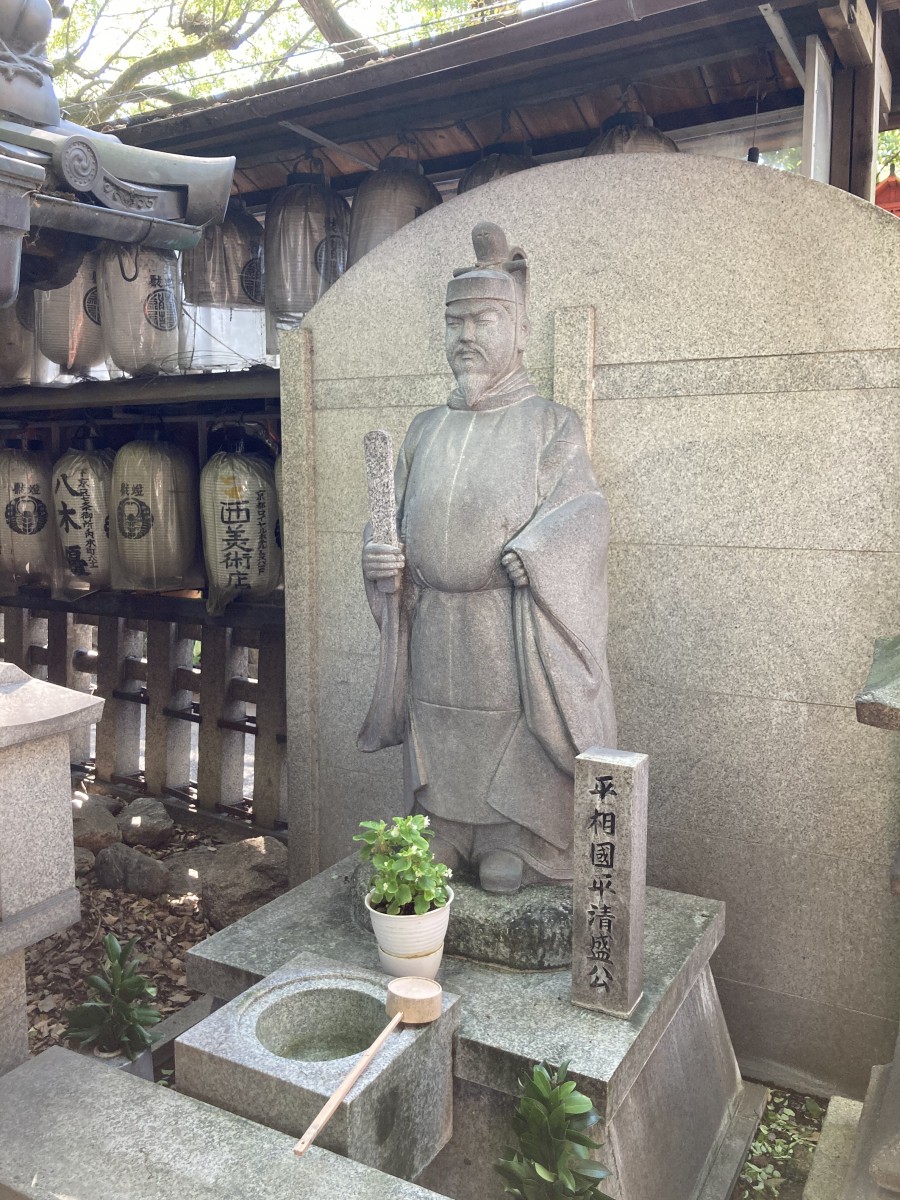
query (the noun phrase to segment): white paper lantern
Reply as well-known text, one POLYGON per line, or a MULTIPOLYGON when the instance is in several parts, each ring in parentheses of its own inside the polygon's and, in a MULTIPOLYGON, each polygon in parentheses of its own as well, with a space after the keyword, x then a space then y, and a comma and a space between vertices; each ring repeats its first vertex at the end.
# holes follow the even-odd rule
POLYGON ((0 387, 27 386, 31 383, 35 355, 34 322, 34 293, 30 290, 21 290, 15 304, 0 310, 0 387))
POLYGON ((179 330, 179 366, 183 372, 238 371, 266 362, 266 334, 265 311, 263 307, 252 308, 239 306, 195 305, 186 303, 182 306, 179 330))
POLYGON ((70 448, 56 463, 53 469, 53 491, 55 523, 62 552, 62 591, 68 598, 111 586, 110 532, 110 503, 113 451, 100 446, 87 432, 79 430, 70 448))
POLYGON ((55 530, 52 514, 51 465, 37 448, 40 444, 17 441, 0 450, 0 572, 0 594, 10 594, 23 584, 51 586, 58 577, 58 560, 55 530))
POLYGON ((283 498, 283 472, 282 463, 283 457, 280 453, 275 461, 274 472, 278 511, 278 527, 276 532, 279 545, 283 552, 284 544, 284 521, 283 498))
POLYGON ((116 455, 112 473, 111 494, 112 580, 115 588, 160 591, 197 586, 202 576, 197 570, 198 536, 197 470, 194 458, 182 447, 165 442, 140 440, 126 444, 116 455))
POLYGON ((358 189, 352 206, 348 258, 348 267, 354 264, 367 253, 411 221, 441 203, 440 193, 422 173, 417 162, 401 157, 389 157, 384 159, 377 170, 366 175, 358 189))
POLYGON ((263 260, 263 226, 239 204, 231 203, 222 223, 207 226, 197 246, 183 253, 182 269, 185 299, 189 304, 260 308, 264 301, 263 260))
POLYGON ((109 243, 100 253, 101 311, 107 315, 102 329, 107 352, 116 366, 131 375, 154 374, 177 371, 178 361, 180 290, 179 264, 175 252, 109 243))
POLYGON ((209 591, 207 608, 211 614, 219 614, 231 600, 242 597, 263 597, 278 587, 282 558, 276 535, 278 507, 274 473, 271 465, 259 455, 221 451, 211 457, 201 472, 200 495, 204 555, 209 591))
POLYGON ((266 307, 280 329, 294 327, 343 272, 346 266, 350 221, 350 208, 344 198, 332 192, 324 175, 311 173, 294 173, 288 176, 288 185, 274 196, 267 209, 265 229, 265 289, 266 307))
POLYGON ((51 291, 36 292, 36 329, 38 346, 42 354, 53 363, 57 364, 65 374, 84 377, 89 376, 104 363, 105 353, 101 323, 99 290, 97 282, 98 254, 93 253, 85 255, 81 266, 70 284, 51 291))
POLYGON ((596 156, 625 153, 679 153, 677 143, 655 127, 653 120, 647 113, 626 112, 613 115, 604 123, 601 135, 587 146, 584 156, 596 156))
POLYGON ((522 155, 506 150, 499 150, 488 154, 468 168, 459 179, 457 187, 457 194, 461 194, 492 181, 530 168, 532 163, 522 155))

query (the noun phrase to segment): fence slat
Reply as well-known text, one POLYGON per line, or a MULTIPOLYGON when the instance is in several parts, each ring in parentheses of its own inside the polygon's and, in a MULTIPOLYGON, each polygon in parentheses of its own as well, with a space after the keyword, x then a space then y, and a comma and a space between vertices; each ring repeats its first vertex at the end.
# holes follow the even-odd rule
POLYGON ((279 739, 285 728, 285 643, 282 630, 260 630, 258 678, 260 682, 257 691, 256 714, 257 733, 255 741, 253 805, 253 823, 265 828, 273 828, 282 806, 282 790, 284 783, 284 745, 279 739))
POLYGON ((97 778, 109 783, 113 776, 127 777, 136 775, 140 769, 141 705, 115 697, 115 693, 139 695, 140 683, 126 678, 123 668, 127 658, 140 656, 142 649, 142 634, 130 627, 126 619, 114 617, 100 617, 98 630, 97 693, 105 699, 103 715, 97 727, 95 756, 97 778))
MULTIPOLYGON (((47 678, 50 683, 83 692, 89 692, 91 688, 91 677, 76 669, 74 662, 76 653, 91 647, 91 632, 89 628, 76 624, 72 613, 61 611, 50 611, 47 615, 47 678)), ((71 761, 84 763, 90 756, 91 728, 86 726, 69 735, 71 761)))
POLYGON ((191 727, 189 722, 171 718, 165 709, 183 710, 191 705, 191 694, 178 687, 176 672, 178 668, 192 666, 194 639, 180 637, 177 626, 171 622, 151 620, 148 624, 147 641, 147 694, 144 766, 147 793, 158 796, 167 788, 185 789, 188 785, 190 773, 191 727))
POLYGON ((245 717, 245 702, 230 696, 230 685, 233 676, 245 676, 247 667, 247 649, 236 644, 232 628, 208 627, 203 630, 199 697, 200 715, 197 803, 200 808, 215 809, 217 805, 233 805, 243 800, 245 733, 222 725, 219 721, 242 722, 245 717))
POLYGON ((32 640, 32 619, 30 610, 22 608, 6 608, 4 618, 4 648, 5 660, 14 664, 30 674, 32 670, 32 665, 30 652, 32 640))

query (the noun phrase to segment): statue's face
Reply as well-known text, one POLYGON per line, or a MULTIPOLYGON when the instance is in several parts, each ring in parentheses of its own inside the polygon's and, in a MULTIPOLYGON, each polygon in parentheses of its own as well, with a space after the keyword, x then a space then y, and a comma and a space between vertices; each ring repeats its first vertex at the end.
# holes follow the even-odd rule
POLYGON ((521 361, 525 327, 518 331, 515 314, 510 306, 502 302, 490 300, 467 299, 452 301, 446 308, 445 320, 446 326, 445 345, 448 361, 459 385, 470 406, 475 406, 479 397, 521 361))

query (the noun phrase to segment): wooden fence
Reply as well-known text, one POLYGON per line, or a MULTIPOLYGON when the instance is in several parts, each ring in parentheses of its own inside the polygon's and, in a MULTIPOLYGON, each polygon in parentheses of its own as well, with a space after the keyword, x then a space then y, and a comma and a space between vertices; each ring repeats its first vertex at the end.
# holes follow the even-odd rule
MULTIPOLYGON (((208 619, 199 601, 105 595, 96 597, 91 612, 48 600, 4 599, 0 612, 4 627, 0 655, 30 673, 78 690, 93 690, 105 700, 103 716, 96 729, 95 774, 98 781, 141 788, 148 794, 174 796, 205 810, 231 812, 262 828, 275 829, 282 808, 285 732, 285 662, 283 608, 277 604, 234 605, 235 617, 208 619), (254 760, 252 798, 243 795, 247 754, 254 760), (191 779, 192 725, 197 725, 197 779, 191 779), (200 667, 194 665, 198 643, 200 667)), ((73 742, 73 760, 87 760, 89 742, 73 742)))

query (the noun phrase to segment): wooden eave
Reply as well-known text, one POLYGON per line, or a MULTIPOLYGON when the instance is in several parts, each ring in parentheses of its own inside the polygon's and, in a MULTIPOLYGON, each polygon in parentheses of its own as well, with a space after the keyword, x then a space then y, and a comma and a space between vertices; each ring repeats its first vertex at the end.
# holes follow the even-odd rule
MULTIPOLYGON (((618 109, 627 86, 662 129, 677 129, 753 114, 758 100, 761 112, 801 105, 803 92, 755 4, 746 0, 578 0, 535 14, 469 28, 359 67, 333 67, 213 101, 141 115, 113 132, 130 144, 194 154, 237 154, 236 188, 250 201, 261 203, 282 183, 293 162, 314 145, 285 123, 310 129, 349 151, 315 149, 330 176, 349 189, 359 180, 362 160, 373 164, 402 140, 430 175, 461 170, 481 154, 485 145, 502 140, 526 141, 535 155, 580 151, 595 135, 606 116, 618 109)), ((780 0, 778 7, 799 47, 809 32, 828 40, 813 0, 780 0)), ((892 22, 900 34, 900 16, 893 11, 885 17, 886 30, 892 22)), ((900 60, 890 64, 900 79, 900 60)), ((887 38, 889 59, 895 40, 887 38)))

